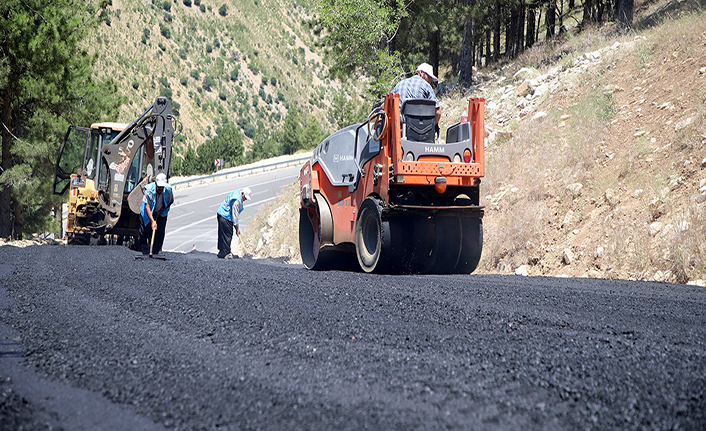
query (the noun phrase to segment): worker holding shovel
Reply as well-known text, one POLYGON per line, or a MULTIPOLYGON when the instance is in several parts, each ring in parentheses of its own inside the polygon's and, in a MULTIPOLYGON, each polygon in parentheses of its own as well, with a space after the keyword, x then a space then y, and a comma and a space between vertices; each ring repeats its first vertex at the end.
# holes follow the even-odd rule
POLYGON ((164 239, 168 213, 170 207, 174 201, 172 187, 168 184, 166 174, 160 172, 156 177, 154 182, 148 184, 144 189, 144 195, 141 207, 141 219, 139 244, 143 255, 157 256, 158 258, 162 247, 164 239))
POLYGON ((231 254, 231 246, 233 231, 240 237, 239 219, 239 215, 243 210, 244 206, 244 202, 250 199, 251 192, 250 188, 246 187, 242 189, 235 190, 228 195, 222 203, 217 211, 218 231, 218 258, 230 259, 238 256, 231 254))

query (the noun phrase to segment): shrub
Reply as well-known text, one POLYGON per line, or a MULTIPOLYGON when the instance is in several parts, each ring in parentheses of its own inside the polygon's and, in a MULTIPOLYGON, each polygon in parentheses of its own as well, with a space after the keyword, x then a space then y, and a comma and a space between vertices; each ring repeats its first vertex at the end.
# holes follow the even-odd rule
POLYGON ((218 12, 220 15, 224 17, 227 16, 227 6, 226 4, 222 4, 219 9, 218 12))
POLYGON ((192 3, 192 1, 190 0, 183 0, 183 4, 188 7, 191 7, 192 3))
POLYGON ((216 85, 215 79, 214 78, 210 76, 206 76, 203 80, 202 86, 204 90, 209 91, 216 85))
POLYGON ((169 27, 168 27, 165 25, 160 23, 160 31, 163 37, 170 39, 171 37, 171 33, 169 27))
POLYGON ((181 85, 186 87, 188 83, 188 77, 181 77, 180 81, 181 85))
POLYGON ((133 89, 137 90, 139 87, 139 83, 136 81, 135 80, 132 84, 133 89))

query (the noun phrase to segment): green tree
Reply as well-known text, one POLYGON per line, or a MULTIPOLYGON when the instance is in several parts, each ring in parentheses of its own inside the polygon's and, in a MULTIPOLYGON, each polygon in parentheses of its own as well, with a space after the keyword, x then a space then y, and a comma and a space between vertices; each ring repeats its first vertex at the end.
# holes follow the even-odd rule
POLYGON ((334 76, 348 76, 361 73, 373 80, 368 91, 376 97, 390 90, 396 78, 403 72, 399 52, 394 50, 394 42, 401 20, 407 16, 405 1, 401 0, 317 0, 317 8, 318 18, 315 24, 317 32, 322 35, 322 43, 328 47, 326 56, 334 76))
POLYGON ((356 97, 348 99, 346 91, 342 90, 334 96, 332 103, 328 112, 329 120, 339 129, 349 126, 356 123, 360 123, 366 120, 368 113, 364 107, 360 102, 360 98, 356 97))
POLYGON ((262 122, 259 122, 253 137, 253 143, 247 155, 247 162, 254 162, 263 159, 271 158, 282 154, 278 142, 277 137, 278 133, 272 131, 271 125, 266 125, 262 122))
POLYGON ((198 147, 197 152, 198 167, 199 173, 205 173, 212 172, 214 168, 214 162, 216 158, 223 159, 226 166, 237 166, 244 163, 244 145, 242 135, 235 124, 228 122, 216 130, 216 136, 198 147))
POLYGON ((85 40, 100 22, 102 10, 86 6, 85 0, 3 0, 0 5, 0 126, 2 137, 2 157, 0 179, 0 237, 20 238, 25 234, 44 229, 52 225, 51 210, 60 211, 61 199, 51 196, 54 167, 60 143, 69 124, 83 124, 116 118, 119 103, 116 86, 111 82, 100 82, 94 77, 92 68, 96 57, 85 51, 85 40))
POLYGON ((313 116, 309 116, 304 126, 304 141, 301 147, 303 149, 312 149, 322 141, 325 136, 324 132, 320 124, 317 119, 313 116))
POLYGON ((295 106, 290 108, 285 119, 279 137, 281 154, 292 154, 300 150, 311 149, 318 145, 325 135, 321 126, 315 117, 304 114, 298 107, 295 106))
POLYGON ((293 154, 304 146, 304 132, 301 111, 296 106, 292 106, 289 110, 285 119, 280 138, 282 154, 293 154))
POLYGON ((189 176, 199 174, 198 159, 196 153, 193 147, 188 147, 181 158, 179 157, 174 157, 172 160, 172 171, 173 175, 182 176, 189 176))

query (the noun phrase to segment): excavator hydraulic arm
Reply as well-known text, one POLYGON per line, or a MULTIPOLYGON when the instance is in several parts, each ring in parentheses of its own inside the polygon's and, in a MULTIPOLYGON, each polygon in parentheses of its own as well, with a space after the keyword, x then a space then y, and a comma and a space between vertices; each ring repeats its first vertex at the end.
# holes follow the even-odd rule
POLYGON ((111 229, 120 218, 128 171, 141 147, 145 144, 145 154, 149 163, 147 177, 154 177, 157 173, 164 172, 168 175, 169 170, 174 132, 174 127, 171 106, 168 98, 159 96, 148 109, 104 147, 101 154, 100 169, 108 175, 101 175, 101 180, 98 186, 100 210, 104 215, 103 224, 106 229, 111 229))

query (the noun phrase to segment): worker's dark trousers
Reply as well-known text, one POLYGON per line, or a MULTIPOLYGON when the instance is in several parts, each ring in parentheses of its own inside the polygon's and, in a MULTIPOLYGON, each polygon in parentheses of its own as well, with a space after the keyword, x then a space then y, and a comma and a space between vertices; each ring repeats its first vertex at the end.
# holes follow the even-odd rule
MULTIPOLYGON (((157 226, 152 252, 154 254, 159 254, 162 248, 165 235, 167 216, 156 218, 157 226)), ((140 229, 140 235, 139 244, 143 254, 150 254, 150 244, 152 232, 151 222, 148 222, 147 225, 141 224, 140 229)))
POLYGON ((231 245, 234 228, 233 222, 223 217, 219 214, 217 214, 218 228, 218 258, 224 258, 227 254, 231 253, 231 245))

